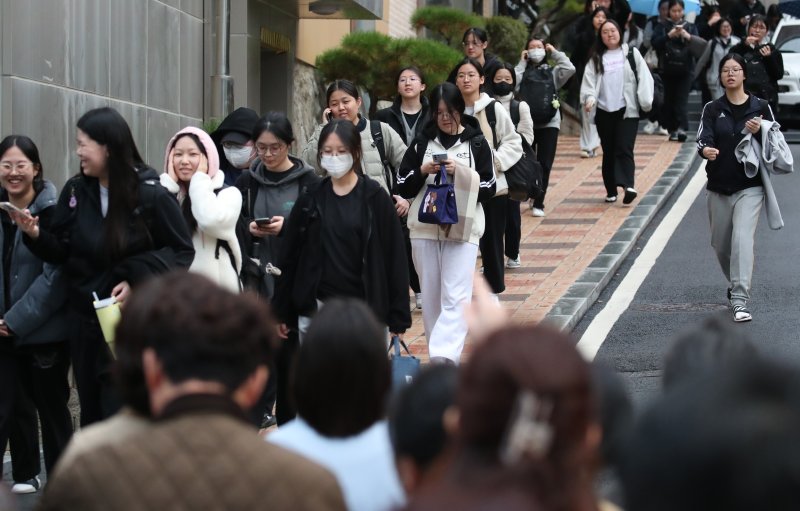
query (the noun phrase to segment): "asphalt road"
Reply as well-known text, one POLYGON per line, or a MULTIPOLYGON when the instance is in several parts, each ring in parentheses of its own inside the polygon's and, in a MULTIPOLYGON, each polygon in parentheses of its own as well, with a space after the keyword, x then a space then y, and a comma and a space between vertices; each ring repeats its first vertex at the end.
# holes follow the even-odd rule
MULTIPOLYGON (((727 308, 726 290, 727 284, 710 245, 710 235, 706 206, 706 194, 704 189, 696 198, 642 284, 627 310, 619 317, 596 356, 596 360, 613 368, 623 376, 638 409, 659 391, 663 358, 675 336, 713 314, 725 314, 726 318, 732 318, 727 308)), ((785 225, 783 229, 777 231, 769 230, 763 211, 756 234, 755 265, 749 308, 753 314, 753 321, 736 325, 745 331, 764 354, 800 363, 800 232, 800 174, 776 177, 774 182, 785 225)), ((597 302, 573 331, 578 339, 612 295, 635 259, 689 180, 688 176, 683 185, 672 197, 597 302)), ((793 143, 791 147, 796 162, 800 162, 800 145, 793 143)), ((791 143, 797 137, 786 137, 791 143)))

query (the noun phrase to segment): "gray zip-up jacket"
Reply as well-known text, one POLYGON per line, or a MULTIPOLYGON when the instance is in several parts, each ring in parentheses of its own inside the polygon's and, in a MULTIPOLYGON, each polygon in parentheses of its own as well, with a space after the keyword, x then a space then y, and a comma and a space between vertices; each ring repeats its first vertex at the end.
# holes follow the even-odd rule
MULTIPOLYGON (((16 336, 16 344, 39 344, 67 340, 69 328, 65 305, 67 300, 67 286, 61 269, 54 265, 47 264, 33 254, 23 242, 21 230, 17 230, 14 237, 10 262, 9 282, 5 282, 4 271, 0 273, 0 309, 3 313, 3 319, 16 336), (5 303, 5 286, 9 286, 10 303, 5 303)), ((35 198, 29 209, 32 215, 37 216, 47 208, 55 207, 57 200, 56 188, 51 182, 45 181, 44 187, 35 198)), ((0 247, 2 247, 6 233, 0 227, 0 247)))

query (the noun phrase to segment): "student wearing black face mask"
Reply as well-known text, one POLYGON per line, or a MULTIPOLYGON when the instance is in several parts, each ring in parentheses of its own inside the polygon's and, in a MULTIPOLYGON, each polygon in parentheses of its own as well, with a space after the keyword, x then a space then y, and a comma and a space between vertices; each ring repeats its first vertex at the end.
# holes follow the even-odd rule
MULTIPOLYGON (((529 144, 533 145, 534 133, 534 124, 531 117, 529 105, 524 101, 514 100, 514 92, 517 83, 513 65, 504 62, 494 71, 494 75, 490 77, 491 93, 495 100, 501 103, 510 114, 513 123, 516 130, 529 144)), ((519 268, 521 264, 519 249, 521 237, 521 226, 520 205, 519 201, 508 199, 507 204, 507 211, 504 244, 504 250, 506 258, 506 268, 519 268)))
MULTIPOLYGON (((545 95, 556 97, 559 91, 576 72, 576 68, 564 52, 558 51, 554 46, 538 36, 529 38, 526 48, 522 53, 520 61, 515 68, 515 75, 521 98, 539 97, 545 95), (537 89, 538 80, 526 80, 525 77, 550 77, 553 83, 553 88, 543 92, 537 89)), ((531 202, 531 212, 534 217, 545 217, 544 200, 549 181, 549 177, 555 157, 561 121, 560 106, 557 100, 549 105, 552 109, 549 113, 539 106, 532 109, 531 114, 534 125, 534 141, 532 145, 543 170, 543 189, 545 193, 531 202)), ((547 103, 541 106, 548 107, 547 103)))

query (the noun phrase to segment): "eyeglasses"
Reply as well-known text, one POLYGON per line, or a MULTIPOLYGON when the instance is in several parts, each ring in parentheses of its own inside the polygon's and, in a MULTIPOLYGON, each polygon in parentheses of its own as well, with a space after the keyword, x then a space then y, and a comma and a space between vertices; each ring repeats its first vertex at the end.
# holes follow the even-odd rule
POLYGON ((477 47, 481 46, 482 43, 478 41, 464 41, 461 43, 463 47, 477 47))
POLYGON ((735 75, 743 71, 743 68, 724 68, 721 70, 721 74, 726 75, 735 75))
POLYGON ((257 155, 273 154, 277 154, 287 147, 289 147, 285 144, 275 144, 267 145, 259 143, 255 144, 257 155))
POLYGON ((0 163, 0 169, 4 172, 10 172, 15 169, 18 171, 23 171, 27 169, 32 166, 32 162, 28 161, 22 161, 14 162, 4 161, 0 163))
POLYGON ((453 119, 453 115, 448 112, 436 112, 436 117, 443 120, 451 120, 453 119))
POLYGON ((402 84, 409 83, 415 83, 420 81, 418 77, 414 76, 409 76, 411 77, 403 77, 398 80, 398 83, 402 84))
POLYGON ((472 73, 461 73, 457 74, 457 80, 463 80, 467 78, 471 80, 479 78, 479 74, 475 72, 470 72, 472 73))

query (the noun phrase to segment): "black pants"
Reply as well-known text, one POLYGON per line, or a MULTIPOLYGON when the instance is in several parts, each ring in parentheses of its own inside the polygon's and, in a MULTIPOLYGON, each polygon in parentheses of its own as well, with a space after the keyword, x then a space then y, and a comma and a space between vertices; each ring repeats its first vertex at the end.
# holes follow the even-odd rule
POLYGON ((73 433, 71 416, 68 406, 70 392, 68 380, 69 360, 69 346, 67 342, 60 342, 20 348, 19 358, 21 393, 15 407, 16 420, 12 421, 10 440, 13 473, 15 481, 24 481, 32 478, 40 472, 39 441, 37 415, 41 425, 42 444, 47 473, 51 474, 56 462, 68 443, 73 433))
POLYGON ((664 107, 663 127, 671 133, 679 129, 688 130, 688 98, 691 88, 692 80, 689 72, 684 76, 670 76, 666 75, 662 76, 665 90, 664 107))
POLYGON ((501 195, 493 198, 483 203, 483 207, 485 218, 485 231, 479 243, 484 270, 484 275, 493 293, 498 294, 505 290, 504 277, 504 250, 503 237, 505 233, 508 195, 501 195))
MULTIPOLYGON (((413 261, 411 244, 409 236, 410 232, 407 226, 407 217, 401 218, 405 244, 409 276, 409 284, 414 293, 419 294, 420 292, 420 284, 418 275, 415 269, 413 261)), ((409 210, 409 215, 418 213, 409 210)))
POLYGON ((299 345, 299 338, 296 330, 290 330, 287 339, 280 339, 274 362, 271 367, 267 385, 261 398, 251 411, 251 419, 258 428, 261 424, 265 412, 271 413, 274 405, 277 423, 279 426, 288 422, 296 417, 296 408, 290 394, 289 384, 291 373, 299 345))
POLYGON ((521 223, 520 202, 515 200, 507 199, 507 211, 505 231, 505 256, 515 260, 519 255, 521 235, 521 223))
MULTIPOLYGON (((559 128, 540 128, 534 130, 534 141, 533 148, 536 152, 537 158, 543 169, 543 190, 546 192, 549 185, 549 179, 556 152, 559 132, 559 128)), ((534 208, 544 209, 544 193, 541 196, 534 199, 534 208)))
POLYGON ((79 312, 74 314, 76 323, 70 343, 70 354, 81 407, 81 426, 84 427, 109 417, 118 411, 120 407, 120 401, 112 382, 111 373, 112 356, 96 318, 79 312))
POLYGON ((5 419, 0 427, 0 445, 5 446, 6 440, 10 441, 13 480, 17 482, 27 481, 40 473, 39 426, 40 421, 46 471, 49 475, 72 435, 72 423, 68 405, 70 391, 67 376, 69 365, 69 348, 66 342, 18 347, 15 354, 5 352, 0 355, 0 413, 5 419), (7 416, 10 407, 11 416, 7 416))
POLYGON ((597 107, 595 120, 598 132, 600 136, 603 153, 602 162, 602 176, 607 196, 617 196, 617 187, 633 187, 635 170, 634 153, 634 148, 638 127, 638 118, 624 118, 624 108, 614 112, 607 112, 597 107))

